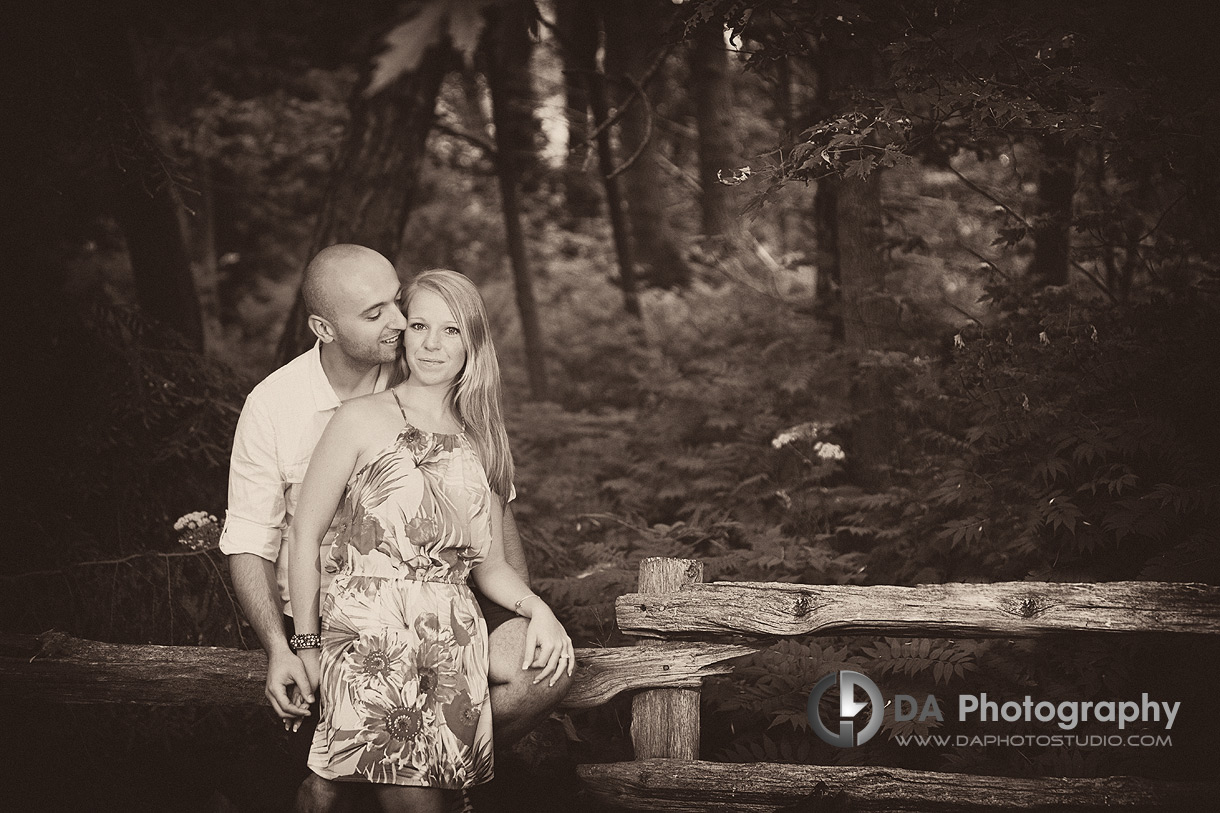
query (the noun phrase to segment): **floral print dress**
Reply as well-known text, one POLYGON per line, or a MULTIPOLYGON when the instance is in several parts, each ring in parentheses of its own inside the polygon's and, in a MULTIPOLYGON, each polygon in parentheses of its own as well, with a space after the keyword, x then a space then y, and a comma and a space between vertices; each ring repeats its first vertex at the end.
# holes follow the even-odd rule
POLYGON ((352 475, 346 488, 335 542, 325 567, 335 576, 322 602, 321 713, 308 764, 313 771, 329 779, 462 789, 490 780, 493 769, 486 624, 466 581, 470 569, 485 557, 491 543, 490 488, 476 452, 466 435, 426 433, 407 423, 394 442, 352 475))

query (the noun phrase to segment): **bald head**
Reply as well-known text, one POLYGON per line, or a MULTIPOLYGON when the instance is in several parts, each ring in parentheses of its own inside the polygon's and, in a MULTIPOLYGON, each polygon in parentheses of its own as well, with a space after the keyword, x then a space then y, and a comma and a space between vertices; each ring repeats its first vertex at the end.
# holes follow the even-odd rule
POLYGON ((382 269, 387 267, 393 272, 393 267, 385 257, 373 249, 353 244, 337 244, 321 250, 306 267, 302 283, 302 293, 307 313, 331 320, 335 319, 338 300, 343 296, 345 284, 353 276, 371 268, 382 269))

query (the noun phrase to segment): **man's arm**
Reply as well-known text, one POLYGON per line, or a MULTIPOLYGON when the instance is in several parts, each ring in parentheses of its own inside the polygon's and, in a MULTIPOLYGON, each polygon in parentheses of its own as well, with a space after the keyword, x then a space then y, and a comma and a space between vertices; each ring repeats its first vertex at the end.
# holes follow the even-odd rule
POLYGON ((502 530, 504 559, 529 587, 530 584, 530 576, 527 562, 520 537, 510 505, 506 501, 504 505, 502 530))
POLYGON ((274 564, 257 555, 248 553, 235 553, 228 557, 233 584, 240 604, 248 621, 255 632, 264 650, 269 656, 281 648, 287 649, 282 611, 280 607, 274 564))
POLYGON ((275 573, 274 564, 255 554, 237 553, 229 556, 230 572, 239 603, 268 657, 268 670, 265 693, 270 703, 281 718, 306 716, 310 711, 301 695, 308 694, 308 680, 303 664, 289 646, 286 638, 275 573), (295 699, 289 691, 290 686, 302 690, 295 699))
POLYGON ((230 464, 228 509, 219 548, 229 557, 231 575, 239 602, 268 657, 266 696, 278 715, 288 724, 288 718, 304 716, 309 709, 290 696, 288 686, 305 687, 301 694, 308 694, 304 666, 287 645, 274 563, 281 545, 281 528, 285 518, 284 483, 279 471, 274 441, 275 425, 266 407, 255 399, 248 399, 239 417, 230 464))

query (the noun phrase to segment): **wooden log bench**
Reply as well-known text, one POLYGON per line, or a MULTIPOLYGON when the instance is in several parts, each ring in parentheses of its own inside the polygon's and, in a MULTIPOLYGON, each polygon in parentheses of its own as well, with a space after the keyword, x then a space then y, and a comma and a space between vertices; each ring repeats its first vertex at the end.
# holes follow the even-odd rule
MULTIPOLYGON (((652 559, 641 563, 639 592, 618 597, 615 610, 621 632, 643 638, 702 635, 794 636, 816 634, 874 634, 925 637, 1031 637, 1066 631, 1120 633, 1168 632, 1213 635, 1220 633, 1220 588, 1208 585, 1129 582, 1072 584, 1052 583, 945 584, 910 587, 727 582, 702 584, 700 564, 694 560, 652 559)), ((636 761, 579 766, 581 778, 598 798, 630 809, 674 812, 816 810, 921 811, 1156 809, 1169 810, 1215 810, 1220 784, 1162 781, 1134 777, 1022 779, 920 771, 883 767, 845 767, 754 763, 728 764, 699 761, 698 689, 651 688, 634 696, 632 729, 636 761)))
MULTIPOLYGON (((780 583, 703 583, 701 562, 658 558, 641 562, 638 592, 617 598, 616 613, 620 630, 637 638, 636 646, 577 649, 578 669, 565 708, 599 706, 622 692, 632 692, 633 762, 579 765, 578 773, 588 789, 601 800, 624 809, 687 812, 833 810, 922 811, 1157 809, 1173 811, 1215 809, 1220 783, 1152 780, 1138 777, 1016 779, 889 768, 710 762, 699 760, 699 697, 703 677, 731 672, 728 661, 759 650, 757 642, 721 642, 726 635, 766 637, 818 634, 874 634, 928 637, 1030 637, 1067 632, 1220 634, 1220 587, 1148 582, 948 584, 907 587, 820 586, 780 583), (690 640, 701 635, 718 641, 690 640)), ((0 633, 0 693, 10 702, 22 699, 83 703, 262 705, 266 659, 262 652, 220 648, 116 645, 83 640, 53 632, 38 637, 0 633)))

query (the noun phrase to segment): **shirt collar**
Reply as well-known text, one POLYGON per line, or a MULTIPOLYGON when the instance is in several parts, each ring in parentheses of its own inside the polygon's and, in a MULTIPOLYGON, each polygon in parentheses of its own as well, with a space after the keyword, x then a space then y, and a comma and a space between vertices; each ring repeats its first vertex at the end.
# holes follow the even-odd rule
POLYGON ((317 411, 324 411, 336 409, 342 404, 326 375, 321 363, 321 342, 319 338, 309 353, 308 372, 311 390, 317 411))
MULTIPOLYGON (((321 342, 319 338, 308 354, 308 374, 310 382, 310 387, 317 411, 325 411, 337 409, 342 403, 335 392, 321 364, 321 342)), ((379 392, 385 389, 388 382, 391 365, 383 365, 378 373, 378 377, 374 385, 374 392, 379 392)))

